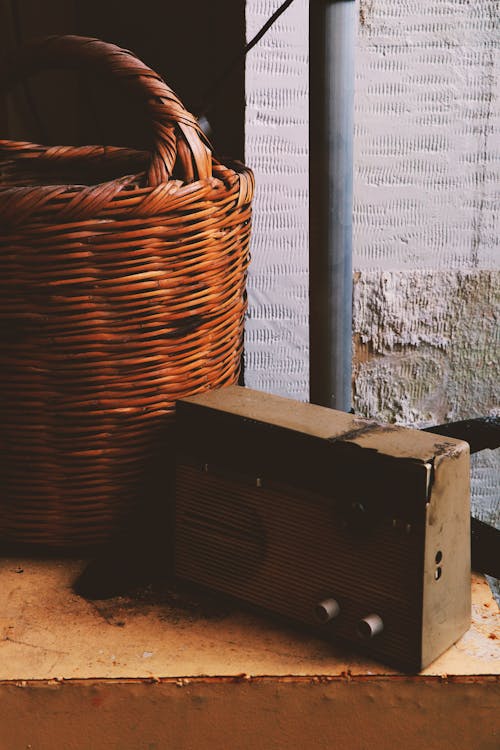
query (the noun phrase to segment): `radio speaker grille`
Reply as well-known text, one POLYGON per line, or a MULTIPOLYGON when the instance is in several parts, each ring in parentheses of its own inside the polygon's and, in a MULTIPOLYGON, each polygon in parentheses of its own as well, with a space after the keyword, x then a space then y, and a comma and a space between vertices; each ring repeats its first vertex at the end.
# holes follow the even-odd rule
POLYGON ((383 523, 369 534, 358 537, 341 526, 330 502, 322 496, 298 491, 295 496, 288 489, 262 487, 187 465, 178 466, 176 502, 176 572, 180 577, 215 589, 284 616, 318 627, 314 614, 316 603, 333 596, 340 603, 340 616, 319 629, 324 635, 358 642, 357 622, 373 610, 383 618, 384 631, 370 647, 370 654, 393 652, 399 663, 415 663, 415 645, 421 625, 421 602, 414 594, 422 573, 423 526, 409 529, 403 524, 383 523))

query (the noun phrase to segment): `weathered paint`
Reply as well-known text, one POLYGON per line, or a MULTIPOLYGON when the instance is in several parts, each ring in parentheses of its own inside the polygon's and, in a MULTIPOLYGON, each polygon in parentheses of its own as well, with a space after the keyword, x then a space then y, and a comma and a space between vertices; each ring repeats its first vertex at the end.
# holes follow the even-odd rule
POLYGON ((349 750, 391 750, 403 746, 407 750, 473 748, 477 750, 497 750, 499 742, 500 681, 495 676, 457 680, 435 678, 422 680, 379 678, 358 679, 346 676, 334 680, 309 678, 246 678, 144 681, 79 681, 44 683, 0 684, 0 748, 7 750, 54 750, 59 747, 68 750, 201 750, 221 749, 226 750, 301 750, 305 748, 345 748, 349 750))

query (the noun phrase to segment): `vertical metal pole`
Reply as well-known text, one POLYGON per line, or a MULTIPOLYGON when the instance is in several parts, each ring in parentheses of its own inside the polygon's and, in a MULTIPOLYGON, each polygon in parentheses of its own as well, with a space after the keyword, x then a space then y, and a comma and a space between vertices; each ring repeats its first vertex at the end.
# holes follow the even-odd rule
POLYGON ((314 403, 346 411, 351 410, 352 348, 352 224, 354 45, 356 18, 355 0, 310 0, 310 107, 309 146, 310 162, 310 400, 314 403))

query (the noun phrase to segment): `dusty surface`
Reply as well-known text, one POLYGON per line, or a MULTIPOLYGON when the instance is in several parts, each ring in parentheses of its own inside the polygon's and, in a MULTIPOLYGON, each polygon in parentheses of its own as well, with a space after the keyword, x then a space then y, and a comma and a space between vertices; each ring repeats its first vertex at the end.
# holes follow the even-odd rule
MULTIPOLYGON (((234 605, 167 588, 161 591, 141 590, 134 596, 91 603, 73 594, 70 585, 83 566, 83 562, 24 559, 1 559, 0 564, 0 680, 32 680, 92 678, 131 678, 260 675, 282 677, 290 675, 335 677, 345 675, 373 676, 396 673, 388 668, 261 616, 243 611, 234 605)), ((464 637, 424 672, 430 675, 500 675, 500 614, 484 579, 476 577, 473 582, 473 626, 464 637)))

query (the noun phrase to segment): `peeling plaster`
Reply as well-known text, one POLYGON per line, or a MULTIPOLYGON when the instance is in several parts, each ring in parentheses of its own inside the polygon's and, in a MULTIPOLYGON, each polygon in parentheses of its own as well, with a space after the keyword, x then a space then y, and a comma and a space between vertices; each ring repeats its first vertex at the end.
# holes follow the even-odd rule
POLYGON ((489 414, 499 405, 500 361, 500 271, 451 271, 438 273, 434 271, 410 271, 406 272, 365 272, 358 274, 354 288, 353 323, 357 345, 355 353, 354 403, 356 413, 385 421, 422 426, 467 417, 489 414))

